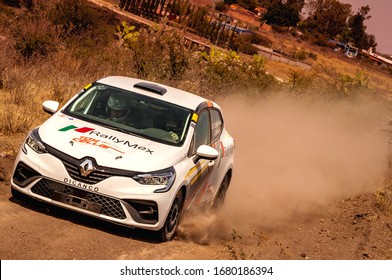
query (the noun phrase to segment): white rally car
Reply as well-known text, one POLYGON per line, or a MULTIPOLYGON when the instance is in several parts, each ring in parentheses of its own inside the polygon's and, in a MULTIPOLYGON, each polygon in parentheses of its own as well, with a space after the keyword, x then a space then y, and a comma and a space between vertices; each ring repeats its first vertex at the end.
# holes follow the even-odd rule
POLYGON ((43 109, 52 115, 47 121, 30 132, 22 145, 15 162, 11 183, 11 189, 13 196, 24 194, 42 201, 126 226, 156 231, 160 240, 165 241, 170 240, 175 234, 182 211, 197 207, 219 207, 223 201, 233 173, 234 140, 226 130, 221 110, 216 103, 184 91, 159 84, 121 76, 114 76, 101 79, 87 86, 58 111, 59 103, 52 101, 43 102, 43 109))

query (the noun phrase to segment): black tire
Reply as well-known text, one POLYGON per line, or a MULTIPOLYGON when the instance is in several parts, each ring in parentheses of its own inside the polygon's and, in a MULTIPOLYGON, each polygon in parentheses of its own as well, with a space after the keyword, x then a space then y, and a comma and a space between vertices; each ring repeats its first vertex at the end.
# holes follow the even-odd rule
POLYGON ((163 242, 170 241, 174 236, 178 227, 181 216, 181 215, 183 208, 183 196, 181 191, 177 193, 177 194, 169 211, 166 221, 164 225, 158 233, 158 239, 163 242))
POLYGON ((224 203, 227 191, 228 188, 230 183, 230 179, 229 174, 226 174, 223 180, 222 181, 220 186, 215 197, 212 207, 213 210, 216 210, 220 208, 223 204, 224 203))

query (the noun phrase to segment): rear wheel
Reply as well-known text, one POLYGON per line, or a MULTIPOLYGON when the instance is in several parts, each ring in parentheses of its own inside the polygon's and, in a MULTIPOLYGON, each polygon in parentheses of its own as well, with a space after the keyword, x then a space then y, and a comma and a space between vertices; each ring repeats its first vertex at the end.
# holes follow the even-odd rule
POLYGON ((227 190, 229 186, 230 180, 229 174, 226 174, 218 190, 213 203, 212 208, 216 210, 220 208, 223 204, 225 200, 227 190))
POLYGON ((163 242, 171 240, 173 238, 178 227, 181 216, 183 205, 183 200, 182 191, 178 192, 174 200, 170 210, 169 212, 165 223, 161 230, 158 233, 158 238, 163 242))

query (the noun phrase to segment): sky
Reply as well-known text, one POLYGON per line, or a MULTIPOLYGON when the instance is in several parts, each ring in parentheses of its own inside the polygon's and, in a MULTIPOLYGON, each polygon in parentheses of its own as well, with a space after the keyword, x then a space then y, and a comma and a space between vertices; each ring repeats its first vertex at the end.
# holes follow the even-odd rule
POLYGON ((377 44, 377 51, 386 54, 392 55, 392 0, 340 0, 340 2, 345 3, 351 4, 353 13, 356 13, 361 6, 369 5, 370 9, 370 13, 371 18, 365 21, 365 25, 367 26, 366 33, 375 35, 377 44))

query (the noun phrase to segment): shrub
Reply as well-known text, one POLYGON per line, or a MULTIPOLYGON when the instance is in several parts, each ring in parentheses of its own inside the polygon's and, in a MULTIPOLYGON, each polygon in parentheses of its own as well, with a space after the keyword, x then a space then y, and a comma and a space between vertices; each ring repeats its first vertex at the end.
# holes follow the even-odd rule
POLYGON ((140 31, 139 39, 132 44, 127 45, 130 51, 134 68, 140 77, 147 79, 160 80, 169 79, 167 80, 180 79, 182 74, 185 72, 189 64, 191 56, 190 52, 186 46, 183 32, 179 30, 175 30, 165 25, 160 26, 154 26, 148 29, 144 29, 140 31))
POLYGON ((266 37, 258 33, 252 33, 250 36, 250 42, 253 44, 265 46, 270 46, 272 45, 272 41, 266 37))
POLYGON ((318 55, 312 52, 311 52, 307 54, 309 55, 308 56, 312 59, 317 60, 318 57, 316 56, 318 55))
POLYGON ((298 50, 293 54, 293 58, 299 60, 305 60, 307 56, 307 54, 306 50, 302 49, 299 50, 298 50))
POLYGON ((292 70, 289 76, 289 80, 288 84, 291 92, 297 95, 306 94, 307 94, 312 91, 312 86, 311 79, 312 81, 312 76, 308 76, 304 74, 301 72, 292 70))
POLYGON ((66 1, 57 1, 54 6, 51 12, 50 17, 54 24, 60 26, 64 35, 75 34, 79 34, 85 31, 94 26, 94 10, 90 7, 83 1, 79 0, 70 0, 66 1))
POLYGON ((346 74, 342 75, 340 80, 339 87, 341 92, 345 94, 350 94, 354 92, 355 91, 367 89, 369 80, 367 74, 362 70, 356 73, 354 77, 352 77, 346 74))
POLYGON ((26 31, 23 35, 18 38, 14 46, 17 52, 21 54, 24 58, 28 59, 36 55, 46 56, 47 55, 56 49, 55 45, 52 38, 47 34, 42 34, 41 32, 37 32, 33 31, 33 32, 26 31))
POLYGON ((204 52, 200 54, 201 58, 200 63, 203 84, 207 84, 211 91, 216 92, 216 94, 231 92, 236 92, 237 88, 250 93, 261 94, 266 93, 268 88, 272 88, 275 84, 273 77, 265 73, 265 59, 259 55, 255 55, 250 58, 247 56, 242 57, 234 51, 227 51, 215 48, 212 48, 209 53, 204 52))
POLYGON ((116 31, 118 31, 115 34, 122 43, 124 45, 128 47, 132 47, 132 45, 136 43, 140 34, 139 32, 134 29, 137 27, 133 26, 128 26, 128 24, 124 21, 120 24, 122 25, 117 25, 116 31))
POLYGON ((392 216, 392 184, 391 186, 390 183, 384 187, 383 188, 383 189, 377 192, 376 191, 376 195, 377 207, 386 214, 390 216, 392 216))
POLYGON ((258 49, 254 46, 248 43, 242 43, 239 47, 238 51, 244 53, 244 54, 253 55, 258 54, 258 49))
POLYGON ((46 56, 56 50, 58 42, 56 29, 47 18, 45 8, 42 8, 40 5, 36 4, 33 9, 28 11, 25 15, 20 17, 10 25, 14 39, 14 48, 23 58, 28 59, 37 56, 46 56))
POLYGON ((256 47, 252 46, 252 41, 254 37, 252 34, 244 34, 238 35, 240 34, 235 34, 229 44, 230 49, 231 49, 237 52, 241 52, 246 54, 253 55, 258 53, 258 49, 256 47))
POLYGON ((218 1, 220 2, 216 2, 215 5, 215 10, 220 11, 218 12, 223 12, 227 11, 228 7, 227 9, 227 6, 224 1, 218 1))

